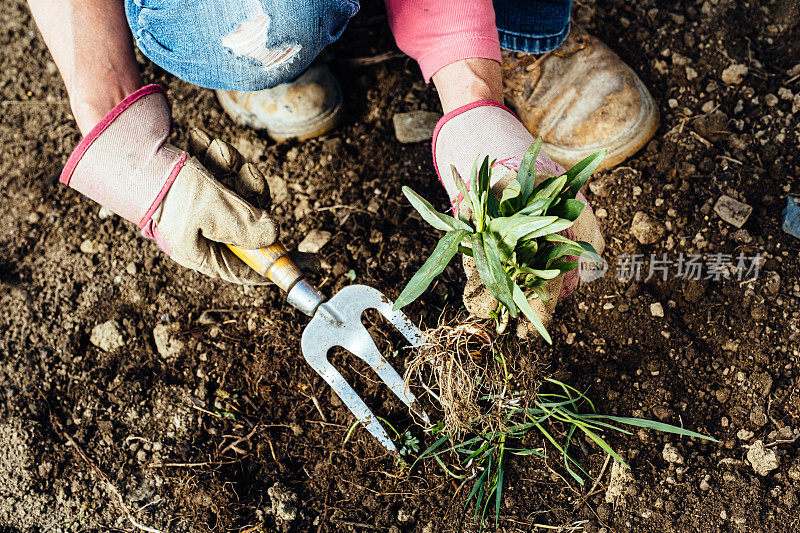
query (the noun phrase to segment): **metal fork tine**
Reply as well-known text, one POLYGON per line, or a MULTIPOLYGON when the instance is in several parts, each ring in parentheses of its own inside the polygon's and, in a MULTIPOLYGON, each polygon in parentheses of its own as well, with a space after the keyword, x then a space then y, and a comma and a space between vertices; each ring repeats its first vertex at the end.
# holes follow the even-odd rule
POLYGON ((331 364, 327 358, 327 350, 304 354, 305 359, 312 368, 327 382, 342 401, 371 434, 391 453, 397 453, 397 449, 379 421, 359 396, 335 368, 331 364))
POLYGON ((416 398, 398 373, 385 359, 361 321, 362 313, 369 308, 377 309, 414 346, 422 343, 422 334, 401 311, 392 311, 392 303, 380 292, 368 286, 356 285, 343 288, 331 299, 323 304, 304 331, 301 342, 303 353, 307 361, 325 380, 365 427, 391 452, 396 453, 396 448, 378 420, 342 376, 330 363, 327 357, 328 351, 335 346, 341 346, 367 363, 398 398, 414 413, 429 424, 429 417, 418 407, 416 398))

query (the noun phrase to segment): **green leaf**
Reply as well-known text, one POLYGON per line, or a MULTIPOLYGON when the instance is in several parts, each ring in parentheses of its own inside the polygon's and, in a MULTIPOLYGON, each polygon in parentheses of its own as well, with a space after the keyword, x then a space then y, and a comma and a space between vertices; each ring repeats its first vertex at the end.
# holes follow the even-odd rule
MULTIPOLYGON (((481 192, 479 187, 478 178, 479 160, 476 158, 475 162, 474 162, 470 172, 469 187, 468 193, 473 207, 473 215, 476 221, 480 219, 482 205, 480 199, 480 194, 481 192)), ((478 226, 479 232, 481 228, 478 226)))
POLYGON ((587 205, 583 202, 576 199, 566 199, 547 211, 547 215, 555 215, 561 218, 573 221, 577 219, 587 205))
POLYGON ((442 237, 431 255, 416 274, 412 278, 394 303, 393 310, 397 310, 412 302, 426 290, 435 277, 441 273, 457 252, 461 241, 468 235, 467 230, 456 230, 447 233, 442 237))
POLYGON ((553 198, 563 191, 568 181, 568 177, 565 175, 548 178, 538 185, 534 190, 531 197, 535 199, 546 198, 553 198))
POLYGON ((493 296, 504 306, 508 309, 511 316, 516 318, 517 312, 511 292, 511 285, 515 284, 510 280, 501 263, 496 237, 491 233, 477 233, 470 236, 473 244, 473 255, 480 278, 493 296))
POLYGON ((527 150, 520 164, 517 174, 517 181, 520 186, 520 192, 519 199, 516 203, 517 207, 526 204, 535 186, 535 163, 538 157, 543 141, 539 136, 527 150))
MULTIPOLYGON (((474 207, 466 185, 455 166, 451 164, 451 171, 456 185, 462 197, 462 201, 466 202, 468 208, 474 213, 475 209, 474 207)), ((460 208, 459 211, 459 218, 460 216, 460 208)))
POLYGON ((535 239, 547 235, 547 234, 558 233, 567 229, 573 225, 573 221, 565 219, 558 219, 546 226, 527 233, 520 237, 522 239, 535 239))
POLYGON ((569 189, 569 198, 575 198, 580 189, 586 182, 591 175, 602 161, 606 154, 606 148, 587 157, 568 170, 565 175, 567 176, 569 189))
POLYGON ((548 344, 552 344, 552 340, 537 314, 535 312, 530 305, 525 295, 520 287, 514 283, 512 288, 514 301, 522 312, 534 326, 536 329, 548 344))
POLYGON ((514 214, 515 204, 514 200, 520 195, 520 185, 518 181, 512 180, 502 192, 501 198, 499 206, 500 212, 503 216, 510 216, 514 214))
POLYGON ((547 269, 549 270, 534 269, 524 266, 519 266, 518 270, 525 273, 533 275, 546 280, 552 279, 556 277, 562 273, 562 271, 558 269, 547 269))
POLYGON ((498 240, 501 253, 502 253, 501 259, 505 260, 512 254, 519 240, 528 234, 555 223, 558 219, 557 217, 536 217, 524 215, 514 215, 509 217, 496 218, 490 221, 488 227, 489 232, 495 234, 498 240))
POLYGON ((547 210, 551 207, 555 200, 554 198, 540 198, 536 199, 531 199, 525 207, 517 212, 517 214, 531 215, 534 216, 544 215, 547 210))
POLYGON ((424 458, 430 453, 434 451, 438 448, 448 440, 449 436, 445 435, 437 440, 437 441, 426 449, 423 453, 419 455, 410 468, 413 468, 418 462, 424 458))
POLYGON ((419 213, 423 219, 436 229, 447 231, 462 229, 471 233, 473 232, 472 227, 462 221, 436 211, 431 204, 407 186, 403 186, 402 191, 412 205, 419 213))

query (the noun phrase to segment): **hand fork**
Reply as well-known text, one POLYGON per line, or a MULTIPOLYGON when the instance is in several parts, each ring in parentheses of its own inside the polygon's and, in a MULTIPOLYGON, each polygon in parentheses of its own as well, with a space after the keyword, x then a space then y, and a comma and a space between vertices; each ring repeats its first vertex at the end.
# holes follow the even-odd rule
POLYGON ((416 398, 398 373, 381 354, 369 333, 361 322, 361 316, 366 309, 376 309, 415 347, 423 342, 421 331, 401 312, 392 310, 393 303, 378 290, 364 285, 354 285, 343 288, 330 299, 326 301, 323 295, 303 277, 302 273, 288 256, 286 248, 278 241, 267 248, 256 250, 246 250, 232 246, 228 247, 249 266, 272 281, 287 293, 287 302, 312 318, 302 333, 301 346, 303 356, 312 368, 330 385, 341 400, 367 429, 390 453, 397 454, 397 449, 382 425, 360 397, 328 360, 328 351, 335 346, 342 347, 366 362, 389 388, 410 410, 428 424, 429 416, 418 406, 416 398))

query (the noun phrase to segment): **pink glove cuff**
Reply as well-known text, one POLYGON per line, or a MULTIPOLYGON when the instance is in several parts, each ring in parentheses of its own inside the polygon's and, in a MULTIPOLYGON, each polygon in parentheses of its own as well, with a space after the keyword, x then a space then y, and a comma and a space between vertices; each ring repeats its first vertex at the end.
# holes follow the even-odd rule
POLYGON ((137 224, 151 238, 156 237, 146 229, 153 214, 164 198, 187 158, 187 153, 165 149, 164 144, 171 130, 172 124, 170 108, 163 88, 157 85, 148 85, 129 95, 104 117, 79 144, 70 156, 60 177, 60 181, 106 207, 120 216, 137 224))

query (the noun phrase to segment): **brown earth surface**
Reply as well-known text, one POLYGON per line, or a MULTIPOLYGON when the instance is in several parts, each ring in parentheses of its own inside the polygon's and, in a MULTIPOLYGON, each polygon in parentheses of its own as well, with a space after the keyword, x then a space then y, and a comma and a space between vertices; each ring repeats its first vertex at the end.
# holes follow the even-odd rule
MULTIPOLYGON (((177 266, 129 225, 73 191, 48 184, 79 139, 64 87, 23 1, 11 0, 0 13, 0 139, 0 532, 135 531, 123 513, 123 503, 140 524, 166 531, 330 531, 455 532, 466 494, 432 462, 404 473, 362 428, 344 442, 353 417, 302 359, 298 339, 307 318, 288 308, 276 288, 242 288, 215 281, 177 266), (93 327, 113 320, 124 345, 107 353, 89 342, 93 327), (160 356, 152 333, 159 324, 182 349, 160 356), (108 483, 81 457, 75 446, 108 477, 108 483)), ((787 194, 799 194, 800 45, 796 1, 580 1, 573 16, 612 47, 651 88, 663 120, 653 142, 622 166, 594 177, 587 194, 601 218, 612 270, 624 254, 762 255, 758 279, 622 281, 611 275, 586 285, 557 308, 552 347, 531 346, 531 359, 589 395, 600 412, 660 420, 716 436, 718 444, 642 430, 608 438, 630 463, 634 480, 613 503, 604 500, 609 468, 594 489, 571 482, 557 453, 546 461, 522 457, 510 463, 499 527, 504 531, 796 531, 800 525, 800 452, 795 441, 800 431, 800 240, 780 231, 787 194), (722 194, 750 204, 754 211, 741 231, 721 219, 712 208, 722 194), (629 231, 637 210, 663 224, 666 233, 653 244, 642 246, 629 231), (760 476, 747 461, 748 448, 759 439, 775 452, 778 468, 760 476), (723 83, 723 70, 735 63, 749 67, 740 84, 723 83), (684 464, 668 463, 661 455, 666 443, 676 446, 684 464)), ((328 294, 354 281, 375 286, 394 299, 437 240, 399 192, 407 184, 443 208, 447 199, 436 180, 427 143, 404 145, 395 140, 391 116, 409 110, 440 111, 434 88, 423 83, 413 61, 400 57, 373 66, 355 67, 345 59, 395 50, 380 3, 366 2, 329 58, 345 89, 348 112, 343 126, 317 141, 278 144, 231 121, 221 110, 212 92, 183 82, 142 59, 145 80, 165 85, 173 102, 178 144, 195 125, 231 142, 269 176, 286 244, 293 248, 312 228, 333 232, 313 280, 328 294)), ((408 312, 414 321, 430 326, 459 312, 464 276, 455 263, 408 312)), ((408 418, 353 357, 337 354, 333 359, 378 412, 400 425, 408 418)), ((606 455, 590 443, 580 443, 578 457, 594 476, 599 475, 606 455)), ((365 321, 387 351, 397 339, 371 315, 365 321)), ((411 354, 396 348, 390 363, 402 369, 411 354)))

